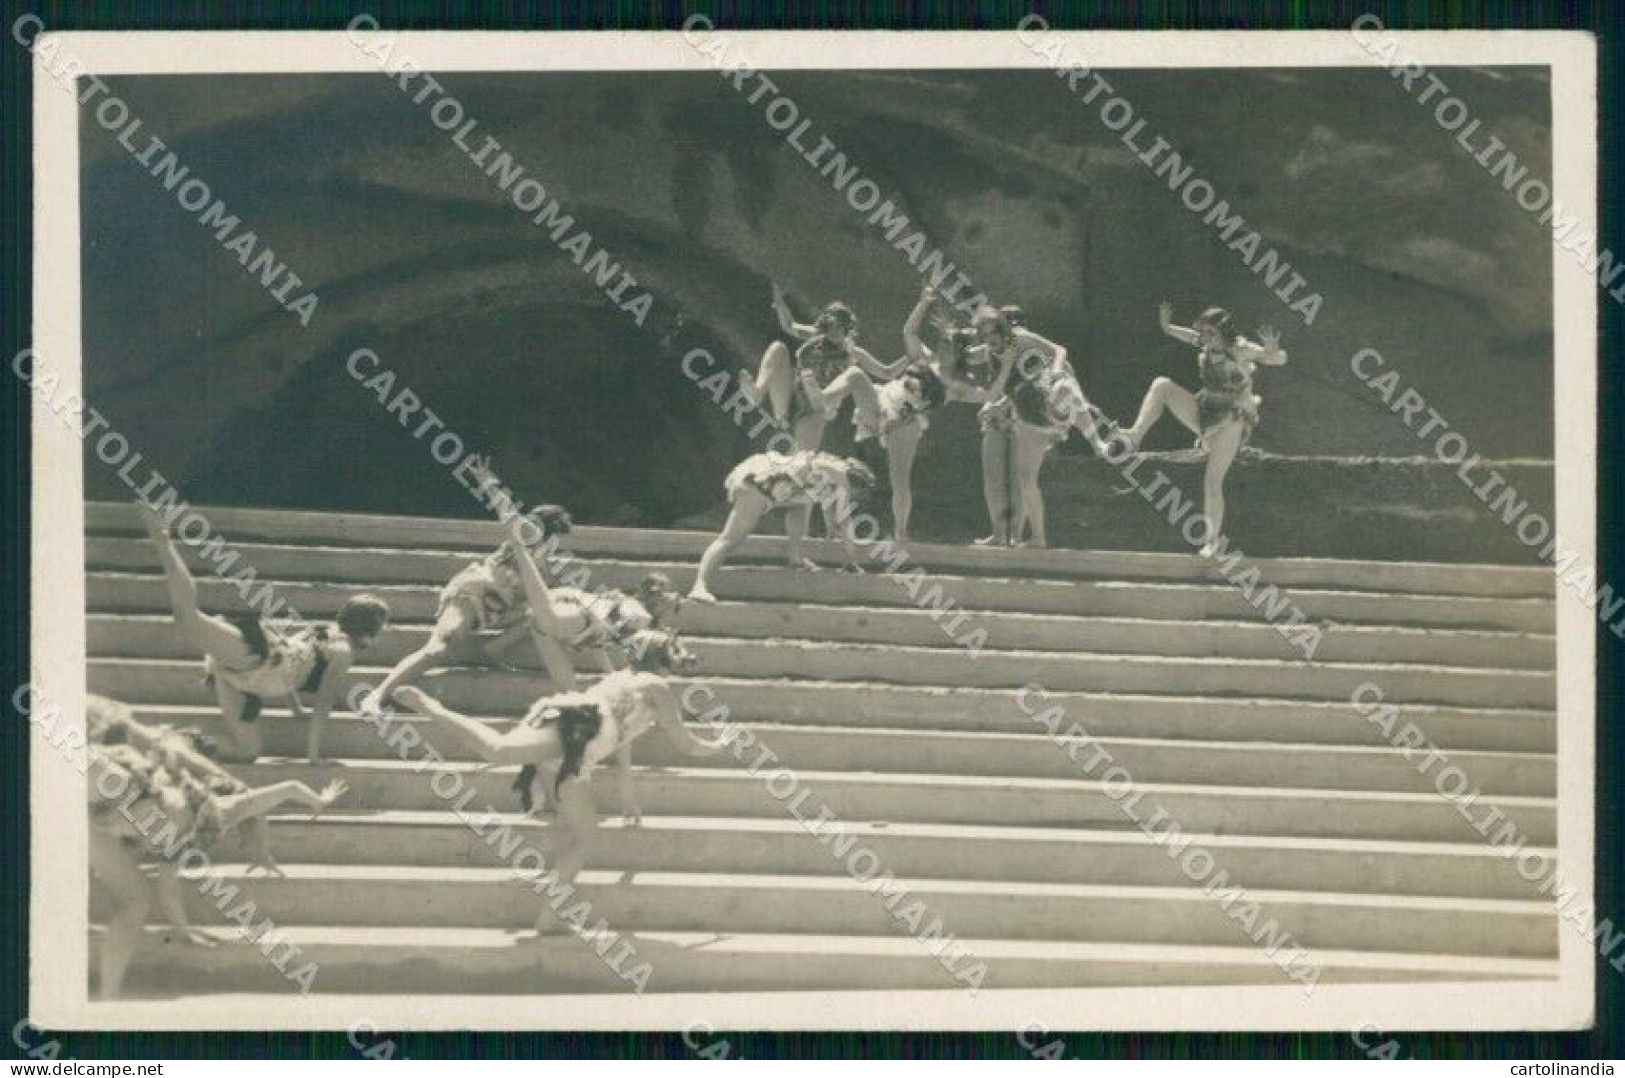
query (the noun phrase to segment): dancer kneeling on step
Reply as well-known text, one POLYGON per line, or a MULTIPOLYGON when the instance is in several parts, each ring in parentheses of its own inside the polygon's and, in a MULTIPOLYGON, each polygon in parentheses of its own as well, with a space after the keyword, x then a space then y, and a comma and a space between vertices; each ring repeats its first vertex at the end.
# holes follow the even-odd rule
POLYGON ((818 569, 818 565, 804 556, 802 546, 814 506, 823 512, 826 530, 839 535, 850 571, 862 573, 857 554, 853 524, 860 502, 877 484, 873 472, 862 461, 821 452, 802 451, 792 454, 759 453, 743 461, 731 471, 724 483, 731 505, 730 514, 721 532, 704 552, 694 584, 688 597, 691 601, 711 603, 716 601, 710 589, 712 576, 769 511, 785 509, 789 564, 791 568, 818 569))
MULTIPOLYGON (((455 735, 464 747, 491 764, 522 766, 516 786, 526 812, 534 808, 532 785, 538 773, 557 770, 549 786, 557 814, 540 843, 551 856, 559 888, 573 882, 596 848, 598 812, 591 785, 594 771, 614 755, 620 772, 622 808, 629 826, 642 822, 630 778, 632 744, 639 737, 656 726, 686 755, 705 756, 722 752, 727 743, 697 738, 683 723, 676 695, 665 676, 693 662, 674 634, 655 630, 636 634, 625 643, 626 656, 638 668, 617 670, 586 690, 538 698, 521 721, 504 733, 445 707, 421 690, 409 687, 396 690, 394 699, 435 721, 435 732, 455 735)), ((533 623, 535 644, 556 682, 568 683, 574 678, 570 658, 558 643, 559 631, 546 584, 528 556, 520 554, 519 568, 533 623)), ((537 924, 538 934, 551 934, 564 928, 549 909, 543 910, 537 924)))
POLYGON ((164 519, 146 503, 136 503, 139 514, 159 554, 175 622, 192 644, 205 652, 206 669, 226 721, 225 728, 233 743, 227 755, 232 760, 252 761, 261 754, 262 736, 256 723, 266 697, 287 700, 295 718, 308 717, 300 694, 311 695, 307 753, 311 763, 320 763, 323 733, 339 686, 357 654, 367 648, 385 628, 390 614, 386 602, 368 593, 347 599, 332 624, 306 625, 283 631, 250 612, 225 616, 207 615, 200 610, 197 586, 167 530, 164 519))

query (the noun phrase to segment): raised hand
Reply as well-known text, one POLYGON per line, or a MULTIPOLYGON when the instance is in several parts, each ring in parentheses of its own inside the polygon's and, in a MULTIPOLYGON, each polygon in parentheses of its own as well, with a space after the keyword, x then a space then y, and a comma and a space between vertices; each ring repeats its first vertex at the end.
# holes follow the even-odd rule
POLYGON ((1173 305, 1169 302, 1165 300, 1159 303, 1158 312, 1159 321, 1161 325, 1166 326, 1171 323, 1173 315, 1173 305))
POLYGON ((1272 352, 1279 351, 1281 335, 1279 331, 1269 324, 1259 325, 1257 331, 1260 342, 1265 349, 1272 352))

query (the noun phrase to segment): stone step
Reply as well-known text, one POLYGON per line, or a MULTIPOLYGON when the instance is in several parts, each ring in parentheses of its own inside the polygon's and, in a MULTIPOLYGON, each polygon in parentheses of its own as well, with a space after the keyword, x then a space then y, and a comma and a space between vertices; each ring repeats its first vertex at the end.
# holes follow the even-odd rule
MULTIPOLYGON (((392 992, 431 995, 551 996, 570 993, 631 993, 634 959, 623 959, 619 972, 608 967, 587 942, 568 936, 543 939, 503 930, 304 926, 285 929, 281 936, 319 969, 311 994, 377 994, 383 984, 392 992)), ((833 936, 639 932, 631 940, 638 958, 650 966, 647 993, 675 992, 963 989, 943 960, 916 940, 897 936, 833 936)), ((1075 944, 963 939, 959 945, 987 967, 982 989, 1256 984, 1290 985, 1285 972, 1256 945, 1204 949, 1181 945, 1075 944)), ((154 929, 126 983, 131 995, 164 998, 204 991, 287 995, 300 989, 235 929, 214 931, 223 944, 209 949, 163 942, 166 934, 154 929)), ((1555 979, 1555 961, 1426 954, 1321 953, 1314 956, 1321 983, 1555 979)), ((946 951, 953 968, 967 974, 973 963, 946 951)), ((98 932, 89 958, 93 969, 101 940, 98 932)))
MULTIPOLYGON (((1555 674, 1541 671, 1479 669, 1398 664, 1310 663, 1260 660, 1043 652, 988 652, 974 658, 957 649, 711 637, 690 641, 699 662, 691 677, 852 681, 972 688, 1013 688, 1036 683, 1054 691, 1199 694, 1345 700, 1361 685, 1378 684, 1388 699, 1445 704, 1545 708, 1555 706, 1555 674)), ((116 658, 187 660, 198 655, 169 617, 95 614, 89 617, 87 648, 92 655, 116 658)), ((369 666, 390 665, 425 642, 429 633, 423 625, 393 626, 362 659, 369 666)), ((520 651, 515 658, 537 662, 520 651)))
MULTIPOLYGON (((210 524, 233 540, 318 545, 474 550, 494 546, 502 537, 495 521, 344 513, 201 507, 210 524)), ((1323 586, 1428 594, 1552 597, 1555 585, 1551 569, 1537 566, 1439 564, 1309 558, 1250 559, 1266 579, 1285 587, 1323 586)), ((1014 550, 911 542, 905 545, 914 563, 936 571, 1017 573, 1021 575, 1129 579, 1200 580, 1210 571, 1210 563, 1193 555, 1110 551, 1014 550)), ((570 535, 570 549, 585 554, 697 560, 712 535, 690 531, 579 527, 570 535)), ((93 534, 140 534, 140 528, 130 503, 88 502, 85 528, 93 534)), ((742 546, 739 557, 783 559, 784 539, 753 536, 742 546)))
MULTIPOLYGON (((1264 621, 1268 610, 1285 620, 1296 604, 1306 621, 1511 631, 1551 635, 1555 625, 1554 603, 1543 598, 1414 595, 1401 593, 1298 589, 1268 593, 1269 581, 1256 581, 1244 589, 1220 580, 1209 583, 1138 582, 947 576, 918 577, 730 565, 719 572, 713 589, 720 598, 738 601, 919 608, 948 623, 959 610, 1005 612, 1182 620, 1264 621)), ((378 592, 414 621, 431 617, 439 589, 470 558, 445 556, 433 573, 413 571, 410 584, 381 581, 370 551, 354 551, 348 580, 310 582, 305 555, 290 548, 288 573, 279 574, 246 557, 239 565, 255 566, 255 590, 265 583, 287 603, 302 611, 332 604, 362 588, 378 592)), ((694 580, 694 567, 686 562, 603 560, 582 563, 584 586, 632 589, 650 572, 663 572, 685 591, 694 580)), ((126 564, 92 571, 90 609, 148 610, 152 594, 130 598, 102 583, 157 570, 156 555, 134 540, 126 564)), ((215 578, 203 601, 206 606, 242 604, 235 586, 215 578)))
MULTIPOLYGON (((645 813, 675 816, 736 816, 783 819, 795 805, 804 818, 815 819, 824 805, 836 819, 851 821, 1127 829, 1136 820, 1172 819, 1185 831, 1235 835, 1378 839, 1431 842, 1482 843, 1484 839, 1454 805, 1433 794, 1136 783, 1143 796, 1130 817, 1122 806, 1136 793, 1091 780, 999 778, 889 773, 794 772, 795 783, 778 778, 770 794, 768 768, 755 775, 725 767, 640 768, 635 777, 636 795, 645 813)), ((283 761, 233 766, 233 772, 254 786, 299 776, 314 783, 341 777, 352 787, 341 804, 346 811, 443 810, 467 795, 472 813, 517 811, 519 798, 510 790, 513 772, 452 763, 441 770, 424 770, 426 760, 420 753, 411 760, 341 760, 317 770, 283 761)), ((1555 845, 1555 803, 1551 798, 1484 797, 1473 808, 1472 821, 1498 809, 1531 845, 1555 845)), ((621 812, 618 785, 608 774, 594 787, 600 812, 621 812)))
MULTIPOLYGON (((789 768, 814 771, 885 772, 1076 779, 1104 766, 1095 758, 1101 750, 1141 782, 1239 786, 1299 785, 1304 788, 1436 792, 1435 773, 1444 766, 1458 767, 1483 793, 1546 797, 1555 795, 1555 757, 1546 754, 1456 752, 1422 772, 1423 753, 1409 760, 1393 748, 1125 738, 1099 738, 1094 749, 1082 745, 1071 751, 1039 732, 1015 733, 808 726, 758 723, 744 725, 789 768)), ((371 725, 343 711, 334 715, 325 734, 324 751, 336 758, 395 759, 399 752, 371 725)), ((306 721, 292 719, 284 709, 268 708, 261 722, 266 754, 296 758, 305 752, 306 721)), ((135 710, 142 721, 197 727, 219 738, 223 721, 214 707, 142 706, 135 710)), ((634 756, 641 767, 682 767, 693 763, 661 736, 641 740, 634 756)), ((430 723, 403 714, 395 721, 413 726, 433 741, 430 723)), ((728 753, 713 758, 717 766, 746 766, 728 753)), ((468 759, 447 745, 439 747, 449 759, 468 759)), ((486 717, 494 728, 507 728, 511 719, 486 717)))
MULTIPOLYGON (((1256 621, 1160 620, 1137 617, 1086 617, 979 610, 970 615, 988 637, 985 648, 1139 653, 1300 660, 1303 652, 1273 626, 1256 621)), ((690 635, 762 637, 935 646, 953 643, 950 618, 913 608, 777 602, 723 602, 715 605, 687 604, 679 624, 690 635)), ((1323 661, 1415 662, 1448 665, 1543 669, 1555 668, 1555 640, 1550 634, 1373 625, 1328 625, 1313 657, 1323 661)), ((467 559, 410 551, 369 552, 363 559, 353 548, 242 547, 243 558, 261 574, 289 580, 334 582, 349 576, 355 584, 419 584, 439 588, 467 559)), ((144 541, 92 538, 86 547, 91 569, 136 574, 152 570, 154 558, 144 541)), ((307 617, 330 616, 344 596, 331 590, 300 609, 307 617)), ((195 571, 209 572, 209 566, 196 550, 184 548, 195 571)), ((168 612, 162 592, 154 591, 148 613, 168 612)), ((434 610, 425 601, 425 621, 434 610)))
MULTIPOLYGON (((619 873, 587 869, 576 879, 579 897, 591 903, 590 924, 601 918, 620 931, 849 935, 883 935, 901 931, 894 913, 915 902, 954 936, 1046 941, 1240 946, 1251 941, 1240 920, 1229 915, 1225 904, 1199 887, 1138 887, 887 878, 882 866, 871 880, 841 876, 730 875, 711 872, 619 873)), ((544 899, 508 868, 298 865, 284 862, 282 877, 251 876, 242 866, 216 865, 221 882, 208 893, 195 883, 183 885, 189 916, 197 925, 224 924, 220 887, 235 885, 262 917, 284 926, 311 924, 327 926, 522 929, 533 925, 544 899)), ((1254 928, 1276 921, 1270 937, 1311 950, 1376 950, 1523 958, 1556 958, 1558 926, 1550 903, 1404 896, 1321 894, 1249 890, 1229 896, 1229 910, 1257 903, 1254 928)), ((92 919, 104 922, 112 905, 92 902, 92 919)))
MULTIPOLYGON (((878 854, 888 870, 903 876, 929 879, 950 875, 1016 882, 1178 887, 1190 883, 1178 860, 1189 848, 1162 842, 1138 830, 1074 830, 934 824, 832 824, 831 843, 848 834, 878 854)), ((1487 845, 1193 835, 1190 846, 1205 848, 1232 882, 1256 890, 1540 900, 1538 885, 1518 875, 1515 861, 1487 845)), ((594 865, 618 873, 679 872, 700 865, 716 873, 758 875, 832 875, 845 871, 829 847, 794 819, 646 816, 639 826, 629 826, 617 815, 602 819, 594 865)), ((276 856, 292 864, 501 867, 499 848, 447 811, 389 811, 361 814, 336 809, 316 819, 294 814, 272 818, 276 856)), ((501 823, 530 843, 537 843, 548 820, 511 813, 501 823)))
MULTIPOLYGON (((1547 753, 1555 751, 1555 717, 1550 710, 1405 706, 1397 719, 1383 723, 1380 708, 1367 717, 1345 701, 1330 702, 1107 693, 1025 693, 1000 690, 929 688, 853 683, 773 681, 709 678, 702 682, 677 679, 682 697, 710 719, 843 727, 871 725, 908 729, 1045 733, 1050 708, 1063 709, 1053 720, 1063 735, 1075 724, 1092 736, 1381 746, 1412 722, 1438 747, 1447 751, 1493 751, 1547 753)), ((88 665, 90 690, 138 705, 213 705, 215 696, 203 684, 201 662, 93 658, 88 665)), ((449 706, 468 714, 518 716, 526 711, 542 690, 536 676, 453 668, 425 678, 425 688, 449 706)), ((383 675, 382 668, 360 669, 355 678, 374 685, 383 675)))

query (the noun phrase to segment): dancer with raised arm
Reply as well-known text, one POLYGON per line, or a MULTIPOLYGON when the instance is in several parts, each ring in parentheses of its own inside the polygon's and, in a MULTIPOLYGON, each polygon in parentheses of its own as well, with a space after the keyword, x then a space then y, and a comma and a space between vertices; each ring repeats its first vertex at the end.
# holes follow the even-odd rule
POLYGON ((826 305, 810 327, 794 323, 781 290, 775 285, 774 305, 785 333, 799 338, 807 334, 793 356, 781 341, 769 346, 754 377, 744 372, 740 381, 747 396, 759 406, 766 402, 779 425, 791 431, 799 449, 818 449, 828 423, 849 395, 854 401, 854 422, 859 442, 878 437, 882 420, 876 384, 896 377, 907 365, 906 357, 885 365, 857 343, 857 320, 849 306, 837 301, 826 305))
POLYGON ((1223 308, 1211 307, 1201 313, 1189 329, 1172 323, 1173 307, 1165 301, 1159 305, 1159 323, 1164 334, 1198 349, 1198 370, 1201 388, 1195 395, 1165 376, 1151 382, 1133 426, 1121 434, 1129 450, 1137 451, 1147 433, 1166 410, 1172 413, 1180 422, 1195 433, 1206 453, 1204 488, 1205 542, 1199 554, 1210 558, 1216 551, 1226 512, 1224 484, 1227 473, 1258 422, 1260 399, 1253 391, 1253 375, 1257 365, 1278 366, 1287 363, 1287 354, 1280 346, 1280 334, 1267 324, 1259 326, 1257 344, 1234 332, 1231 314, 1223 308))
MULTIPOLYGON (((972 332, 959 330, 941 315, 939 296, 928 283, 906 322, 903 331, 906 357, 912 364, 901 377, 881 387, 882 443, 887 452, 893 520, 893 538, 900 542, 908 538, 913 506, 912 473, 920 442, 929 424, 929 413, 950 401, 984 403, 1003 393, 997 364, 988 358, 986 349, 976 346, 972 332), (921 331, 934 313, 943 320, 937 323, 941 342, 935 350, 925 344, 921 331)), ((1005 485, 1006 467, 1001 457, 993 470, 988 465, 990 436, 983 430, 984 491, 996 534, 1001 530, 1000 519, 1007 518, 1009 501, 1005 485), (997 487, 987 480, 996 469, 997 487)), ((1001 531, 1008 535, 1007 521, 1001 531)))
MULTIPOLYGON (((726 742, 698 739, 683 723, 677 698, 665 676, 693 661, 673 634, 655 630, 639 634, 626 645, 640 668, 618 670, 585 691, 550 695, 536 700, 522 721, 503 733, 447 708, 418 688, 397 689, 393 698, 435 721, 435 732, 453 735, 464 748, 495 766, 521 765, 517 787, 525 810, 533 808, 532 781, 540 770, 558 769, 550 785, 557 817, 541 841, 552 857, 557 887, 571 884, 596 850, 598 810, 590 784, 595 770, 613 755, 620 771, 622 808, 631 827, 642 822, 631 781, 631 745, 656 726, 687 756, 709 756, 724 750, 726 742)), ((530 558, 521 549, 519 567, 537 644, 556 681, 567 681, 573 674, 568 657, 556 643, 561 632, 546 585, 530 558)), ((544 908, 536 924, 539 936, 555 932, 563 926, 544 908)), ((514 517, 504 521, 514 535, 514 517)))
MULTIPOLYGON (((501 665, 516 636, 524 634, 525 610, 518 568, 518 552, 544 549, 550 541, 569 533, 573 525, 569 513, 557 505, 541 505, 520 518, 523 523, 515 536, 504 541, 493 553, 459 571, 440 593, 435 622, 425 643, 402 659, 360 704, 362 711, 378 713, 394 689, 447 662, 455 653, 472 649, 492 664, 501 665)), ((496 492, 501 490, 487 463, 481 460, 470 470, 478 489, 496 492)))
POLYGON ((730 514, 721 532, 704 553, 688 600, 707 603, 716 601, 710 589, 711 578, 732 552, 750 535, 766 513, 785 509, 789 567, 814 570, 820 567, 804 556, 802 546, 814 506, 822 511, 826 528, 840 537, 850 571, 863 572, 857 556, 853 520, 860 500, 875 486, 875 477, 867 465, 853 458, 842 459, 823 452, 802 451, 791 455, 761 453, 745 459, 731 471, 724 484, 731 504, 730 514))
MULTIPOLYGON (((979 339, 1000 366, 1005 395, 984 409, 984 422, 994 429, 1010 429, 1014 499, 1007 540, 1012 546, 1047 546, 1045 507, 1040 481, 1041 469, 1050 450, 1066 438, 1070 429, 1078 429, 1098 454, 1104 455, 1112 426, 1102 413, 1087 399, 1063 347, 1023 327, 1019 307, 983 308, 977 312, 973 324, 979 339)), ((1000 537, 997 527, 989 539, 996 543, 1000 537)))
POLYGON ((204 613, 199 606, 197 585, 158 512, 143 502, 136 508, 158 553, 175 622, 190 642, 201 651, 233 744, 227 758, 249 762, 260 756, 263 738, 256 724, 267 698, 287 701, 295 718, 309 718, 307 754, 311 763, 321 763, 323 734, 340 684, 358 653, 366 649, 384 629, 389 619, 389 605, 375 595, 363 594, 345 600, 334 622, 282 629, 265 622, 251 612, 221 617, 204 613), (301 694, 311 697, 308 713, 301 694))

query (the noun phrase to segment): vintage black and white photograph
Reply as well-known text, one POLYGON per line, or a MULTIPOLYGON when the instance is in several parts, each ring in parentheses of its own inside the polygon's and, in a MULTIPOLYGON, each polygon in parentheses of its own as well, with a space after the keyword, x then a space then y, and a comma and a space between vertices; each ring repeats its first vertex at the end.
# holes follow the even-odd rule
POLYGON ((57 1022, 140 1028, 346 1028, 359 1048, 381 1028, 667 1028, 705 1055, 720 1028, 1008 1028, 1041 1057, 1053 1028, 1279 1028, 1347 1030, 1375 1047, 1392 1028, 1583 1028, 1597 961, 1625 964, 1625 938, 1592 907, 1592 659, 1596 629, 1625 635, 1625 597, 1597 575, 1594 533, 1596 307, 1625 299, 1625 265, 1597 245, 1593 45, 1577 33, 1399 33, 1366 15, 1338 33, 1062 33, 1037 15, 982 34, 732 33, 704 14, 661 34, 421 34, 358 16, 343 33, 59 35, 21 18, 10 30, 35 59, 38 207, 35 347, 12 365, 34 402, 36 672, 12 699, 34 726, 34 996, 57 1022))

